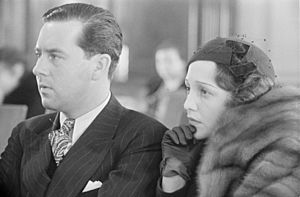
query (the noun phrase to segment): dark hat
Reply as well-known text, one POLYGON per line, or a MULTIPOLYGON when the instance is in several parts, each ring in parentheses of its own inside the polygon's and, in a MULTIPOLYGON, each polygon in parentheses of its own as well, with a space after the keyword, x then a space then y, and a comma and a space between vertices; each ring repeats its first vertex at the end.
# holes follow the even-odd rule
POLYGON ((250 43, 246 42, 242 40, 231 38, 221 38, 219 37, 208 42, 202 47, 197 50, 193 55, 187 64, 189 65, 194 62, 200 60, 205 60, 212 61, 218 64, 223 65, 230 70, 230 71, 235 77, 240 79, 243 81, 251 74, 255 72, 263 76, 269 77, 274 83, 275 77, 274 69, 271 61, 265 53, 260 49, 256 46, 250 43))

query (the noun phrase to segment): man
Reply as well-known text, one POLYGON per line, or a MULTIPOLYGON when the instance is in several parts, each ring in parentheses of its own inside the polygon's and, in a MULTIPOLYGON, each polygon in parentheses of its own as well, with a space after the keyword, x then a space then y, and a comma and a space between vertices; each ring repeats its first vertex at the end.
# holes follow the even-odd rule
POLYGON ((45 23, 41 29, 36 45, 37 62, 32 71, 36 76, 43 106, 58 113, 44 115, 33 118, 19 124, 13 131, 6 150, 2 153, 0 163, 0 184, 8 196, 53 197, 96 196, 114 197, 121 196, 154 196, 156 180, 159 175, 158 166, 161 158, 160 143, 163 134, 166 129, 162 124, 139 113, 122 107, 110 92, 110 84, 112 76, 118 61, 122 46, 122 33, 112 14, 104 9, 85 4, 77 3, 64 5, 48 10, 43 17, 45 23))
POLYGON ((148 114, 153 117, 160 121, 167 126, 171 128, 181 123, 181 119, 184 112, 183 104, 186 96, 184 85, 184 81, 186 70, 185 62, 182 57, 181 51, 179 46, 172 42, 168 41, 164 41, 156 47, 155 58, 155 66, 159 79, 154 80, 152 79, 148 84, 148 94, 147 98, 148 102, 148 114))
POLYGON ((9 47, 4 47, 0 48, 0 104, 4 103, 4 98, 16 88, 19 84, 20 80, 22 77, 25 71, 25 63, 24 58, 21 53, 17 50, 13 48, 9 47))

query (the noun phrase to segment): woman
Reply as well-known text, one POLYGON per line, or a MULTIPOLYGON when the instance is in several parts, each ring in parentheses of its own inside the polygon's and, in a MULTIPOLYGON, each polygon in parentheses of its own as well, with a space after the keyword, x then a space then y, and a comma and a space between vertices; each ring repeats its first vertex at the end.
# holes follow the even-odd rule
POLYGON ((275 74, 270 60, 261 50, 252 44, 235 39, 216 38, 206 44, 194 54, 188 64, 189 68, 186 78, 187 96, 184 106, 187 112, 190 125, 173 128, 165 133, 162 143, 163 159, 161 163, 161 170, 162 176, 158 183, 157 196, 167 196, 232 197, 250 196, 269 197, 300 197, 300 91, 296 88, 275 86, 275 74))

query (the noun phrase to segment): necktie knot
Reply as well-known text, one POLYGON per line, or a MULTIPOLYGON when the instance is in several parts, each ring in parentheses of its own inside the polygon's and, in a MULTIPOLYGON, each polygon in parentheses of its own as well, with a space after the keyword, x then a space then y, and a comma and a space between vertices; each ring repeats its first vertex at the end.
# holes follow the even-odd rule
POLYGON ((60 131, 61 129, 61 133, 62 132, 66 133, 69 137, 70 136, 70 132, 73 131, 74 126, 75 122, 75 119, 69 119, 71 118, 67 119, 66 119, 61 127, 60 131))
POLYGON ((75 122, 75 119, 66 119, 60 129, 50 132, 48 138, 49 136, 50 143, 52 147, 52 150, 55 161, 58 166, 59 164, 62 159, 67 153, 71 147, 72 145, 72 136, 70 136, 70 134, 73 130, 75 122))

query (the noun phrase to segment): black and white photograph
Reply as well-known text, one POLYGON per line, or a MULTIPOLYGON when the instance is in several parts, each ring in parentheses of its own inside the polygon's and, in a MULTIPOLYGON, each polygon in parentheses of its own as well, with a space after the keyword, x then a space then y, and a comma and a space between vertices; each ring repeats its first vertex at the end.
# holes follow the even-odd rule
POLYGON ((300 0, 0 0, 0 197, 300 197, 300 0))

